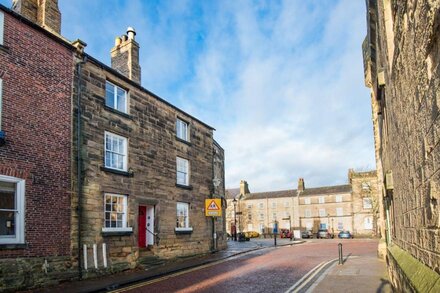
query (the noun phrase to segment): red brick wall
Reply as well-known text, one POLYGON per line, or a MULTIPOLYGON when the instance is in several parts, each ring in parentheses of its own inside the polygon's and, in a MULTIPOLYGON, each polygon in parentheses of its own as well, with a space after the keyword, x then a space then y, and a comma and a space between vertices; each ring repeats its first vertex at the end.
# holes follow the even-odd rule
POLYGON ((0 148, 0 174, 14 176, 26 179, 25 240, 29 247, 23 249, 0 249, 0 257, 70 255, 70 177, 71 167, 70 163, 71 141, 71 93, 73 73, 73 57, 71 51, 37 30, 5 13, 4 43, 7 50, 0 49, 0 76, 3 80, 3 99, 2 128, 6 133, 7 144, 0 148))

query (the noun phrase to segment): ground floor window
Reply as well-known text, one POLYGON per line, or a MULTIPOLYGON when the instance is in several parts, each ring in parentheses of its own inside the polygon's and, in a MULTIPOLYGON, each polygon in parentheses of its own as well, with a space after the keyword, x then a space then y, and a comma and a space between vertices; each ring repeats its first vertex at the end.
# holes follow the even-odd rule
POLYGON ((248 228, 247 226, 248 231, 253 231, 253 225, 252 224, 248 224, 248 228))
POLYGON ((176 227, 176 231, 188 231, 193 229, 189 226, 189 203, 181 202, 177 202, 177 210, 176 227))
POLYGON ((265 231, 264 230, 264 226, 265 228, 264 224, 260 224, 260 233, 264 233, 265 231))
POLYGON ((342 222, 338 222, 338 230, 343 230, 343 223, 342 222))
POLYGON ((104 226, 103 231, 131 231, 132 229, 131 227, 127 227, 127 212, 128 208, 127 201, 127 195, 111 194, 104 194, 104 226))
POLYGON ((373 229, 372 217, 371 219, 371 217, 368 217, 364 218, 364 229, 369 230, 373 229))
POLYGON ((24 207, 25 185, 25 180, 13 177, 0 175, 0 244, 17 244, 24 243, 24 207))
POLYGON ((327 224, 325 223, 320 223, 320 229, 327 229, 327 224))

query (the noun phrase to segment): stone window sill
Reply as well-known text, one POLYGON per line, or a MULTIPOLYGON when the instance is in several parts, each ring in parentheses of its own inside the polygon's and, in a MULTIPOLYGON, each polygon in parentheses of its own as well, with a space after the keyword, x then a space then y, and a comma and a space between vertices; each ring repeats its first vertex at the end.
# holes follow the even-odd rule
POLYGON ((176 187, 188 190, 192 190, 194 188, 190 185, 185 185, 177 184, 176 182, 176 187))
POLYGON ((114 229, 110 228, 102 228, 102 233, 101 231, 102 236, 129 236, 133 234, 133 231, 131 227, 127 228, 118 228, 114 229))
POLYGON ((188 146, 192 146, 191 142, 188 141, 180 138, 176 136, 177 137, 175 137, 177 141, 181 142, 188 145, 188 146))
POLYGON ((191 227, 187 228, 175 228, 175 234, 192 234, 193 230, 193 228, 191 227))
POLYGON ((2 51, 8 53, 9 53, 10 50, 9 47, 2 45, 0 45, 0 51, 2 51))
POLYGON ((109 168, 102 166, 101 169, 103 171, 120 175, 128 177, 134 177, 134 172, 130 171, 132 172, 122 171, 118 170, 109 168))
POLYGON ((114 113, 125 118, 132 120, 133 118, 132 116, 126 113, 120 111, 116 109, 110 107, 104 104, 104 106, 105 110, 106 110, 110 112, 114 113))
POLYGON ((24 243, 26 244, 0 244, 0 250, 11 250, 26 249, 28 248, 28 244, 24 243))

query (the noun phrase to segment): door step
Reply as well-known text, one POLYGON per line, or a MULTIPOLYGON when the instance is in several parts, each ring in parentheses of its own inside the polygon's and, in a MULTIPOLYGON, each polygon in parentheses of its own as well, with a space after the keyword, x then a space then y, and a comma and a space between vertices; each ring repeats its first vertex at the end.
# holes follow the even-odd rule
POLYGON ((159 266, 163 265, 166 262, 157 256, 156 256, 151 253, 151 255, 147 255, 139 257, 138 262, 138 266, 144 269, 148 269, 159 266))

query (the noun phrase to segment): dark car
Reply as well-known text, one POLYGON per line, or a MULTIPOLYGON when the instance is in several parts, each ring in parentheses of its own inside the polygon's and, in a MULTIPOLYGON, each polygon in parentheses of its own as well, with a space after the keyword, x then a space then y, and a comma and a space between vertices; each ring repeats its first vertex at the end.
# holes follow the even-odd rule
POLYGON ((250 241, 250 238, 246 236, 246 234, 242 232, 238 232, 240 233, 237 233, 237 238, 239 242, 250 241))
POLYGON ((351 239, 353 238, 353 234, 350 233, 350 231, 342 231, 338 234, 338 238, 343 239, 343 238, 347 239, 351 239))
POLYGON ((304 238, 313 238, 313 232, 309 230, 305 230, 307 231, 302 231, 301 233, 301 237, 304 238))
POLYGON ((317 238, 334 238, 334 236, 330 231, 329 233, 328 229, 320 229, 317 234, 317 238))

